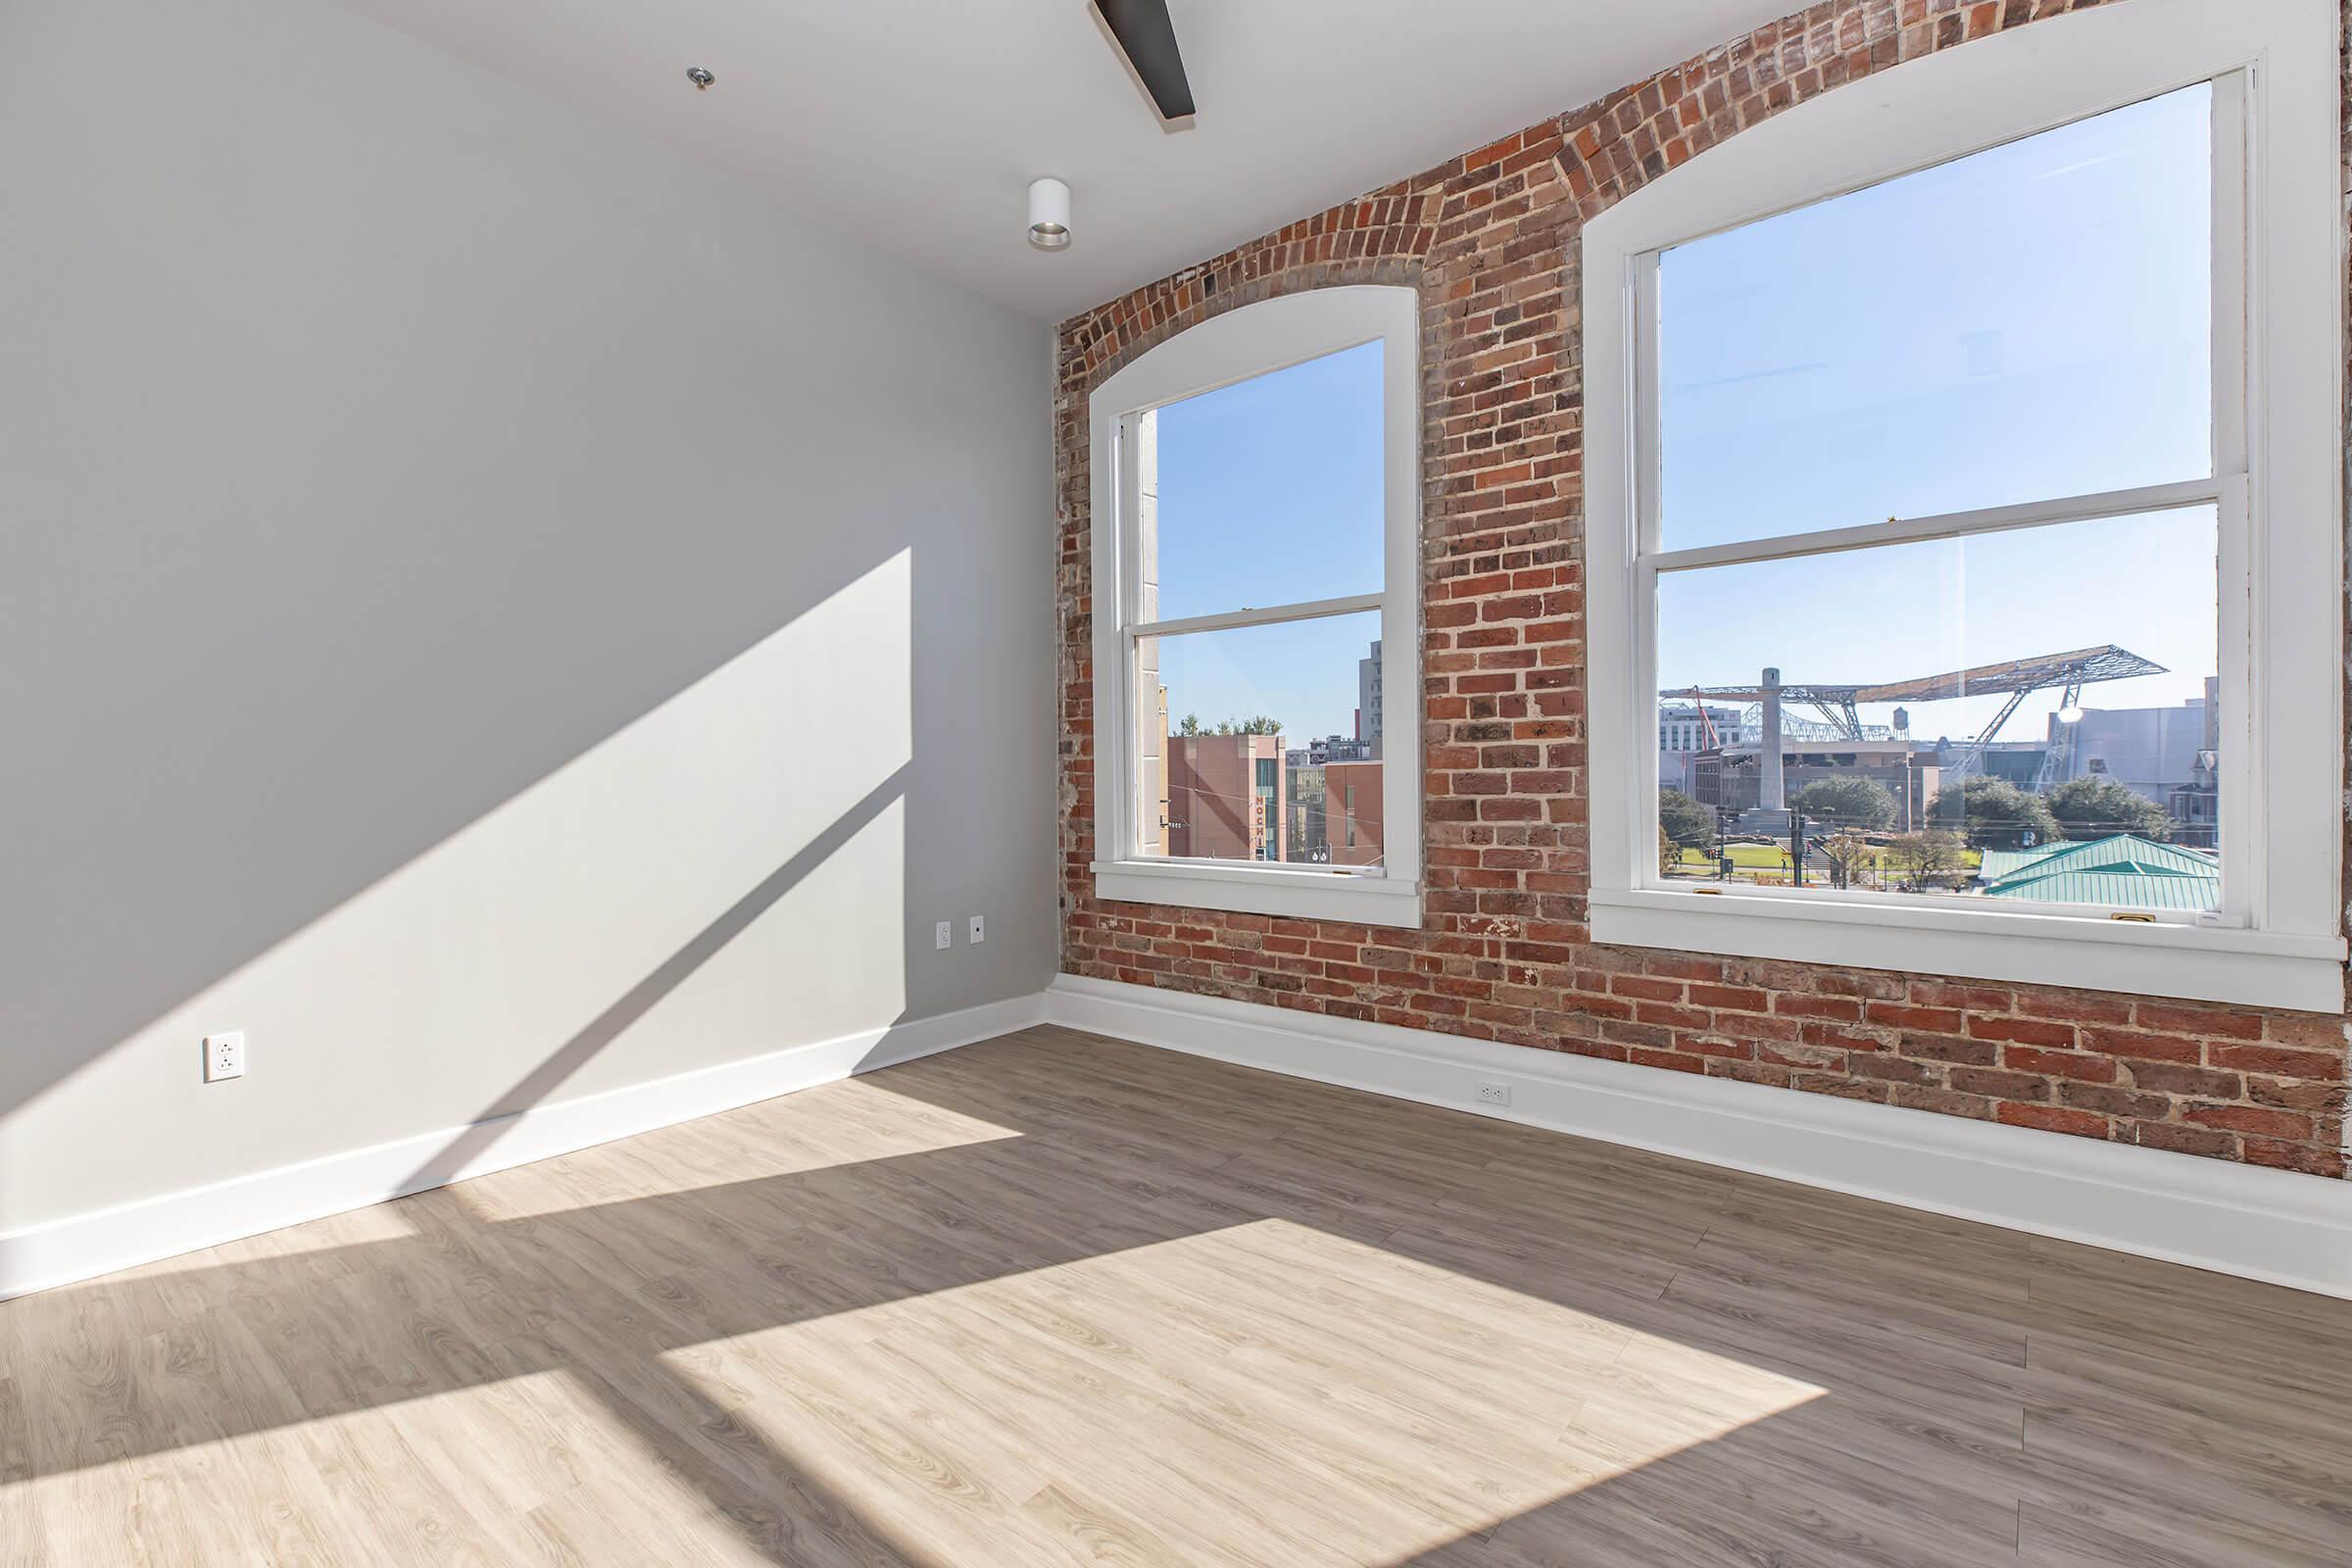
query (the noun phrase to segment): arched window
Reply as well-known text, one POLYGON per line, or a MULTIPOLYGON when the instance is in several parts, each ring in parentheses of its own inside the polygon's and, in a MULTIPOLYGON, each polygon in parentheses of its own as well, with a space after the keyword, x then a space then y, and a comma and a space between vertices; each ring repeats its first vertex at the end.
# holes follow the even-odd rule
POLYGON ((1400 926, 1419 925, 1420 792, 1418 691, 1419 361, 1417 292, 1406 286, 1340 286, 1279 297, 1231 310, 1159 344, 1106 379, 1091 396, 1096 888, 1103 898, 1400 926))
POLYGON ((1910 61, 1747 128, 1629 196, 1584 227, 1593 938, 1603 942, 2327 1010, 2342 1006, 2338 678, 2341 654, 2342 289, 2334 7, 2292 0, 2133 0, 1910 61), (1661 705, 1717 702, 1761 715, 1723 755, 1720 843, 1658 857, 1659 756, 1646 744, 1661 705))

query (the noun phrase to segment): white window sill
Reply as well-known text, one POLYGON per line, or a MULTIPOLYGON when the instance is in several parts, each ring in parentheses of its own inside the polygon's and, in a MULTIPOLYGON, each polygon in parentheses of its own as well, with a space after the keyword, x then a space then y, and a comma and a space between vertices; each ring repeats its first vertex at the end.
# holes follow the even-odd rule
POLYGON ((1418 882, 1271 864, 1252 866, 1215 863, 1133 859, 1093 862, 1097 893, 1102 899, 1413 929, 1420 927, 1420 887, 1418 882))
POLYGON ((1898 906, 1825 896, 1818 902, 1733 892, 1710 894, 1659 889, 1595 890, 1590 897, 1592 939, 1604 944, 1892 970, 1919 975, 1997 980, 2333 1013, 2344 1007, 2344 939, 2170 923, 2139 923, 2075 915, 1898 906))

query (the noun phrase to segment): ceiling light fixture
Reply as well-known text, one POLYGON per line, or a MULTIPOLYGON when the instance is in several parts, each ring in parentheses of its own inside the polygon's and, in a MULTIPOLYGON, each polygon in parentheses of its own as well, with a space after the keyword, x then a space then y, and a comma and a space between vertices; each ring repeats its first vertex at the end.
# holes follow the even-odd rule
POLYGON ((699 66, 687 68, 686 75, 698 91, 706 90, 713 84, 715 77, 710 71, 699 66))
POLYGON ((1033 181, 1028 189, 1029 241, 1036 249, 1056 251, 1067 247, 1070 241, 1070 220, 1071 200, 1069 187, 1058 178, 1045 177, 1033 181))

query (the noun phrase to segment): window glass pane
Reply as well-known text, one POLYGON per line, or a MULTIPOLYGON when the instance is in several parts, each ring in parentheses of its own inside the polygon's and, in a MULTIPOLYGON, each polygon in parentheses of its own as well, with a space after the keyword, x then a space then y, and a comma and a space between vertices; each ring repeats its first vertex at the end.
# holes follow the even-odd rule
POLYGON ((1666 877, 1806 885, 2138 910, 2194 911, 2214 906, 2219 896, 2217 521, 2209 508, 1663 574, 1659 580, 1660 782, 1661 871, 1666 877))
POLYGON ((1138 420, 1137 453, 1145 589, 1143 619, 1165 619, 1380 592, 1384 573, 1384 420, 1381 343, 1376 341, 1163 407, 1138 420))
POLYGON ((1383 827, 1381 748, 1359 705, 1365 693, 1379 700, 1365 673, 1377 655, 1380 615, 1369 613, 1136 640, 1140 853, 1144 856, 1368 865, 1380 863, 1383 827))
POLYGON ((1661 545, 1675 550, 2201 477, 2211 473, 2211 87, 2200 85, 1678 247, 1660 257, 1661 545))

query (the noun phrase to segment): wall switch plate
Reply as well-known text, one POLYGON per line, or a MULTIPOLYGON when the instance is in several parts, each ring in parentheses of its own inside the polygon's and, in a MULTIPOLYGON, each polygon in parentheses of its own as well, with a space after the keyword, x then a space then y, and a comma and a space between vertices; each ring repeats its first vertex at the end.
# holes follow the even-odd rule
POLYGON ((203 1043, 203 1081, 211 1083, 242 1077, 246 1069, 246 1038, 242 1030, 205 1036, 203 1043))
POLYGON ((1478 1097, 1481 1102, 1507 1106, 1510 1102, 1510 1091, 1508 1085, 1486 1083, 1480 1083, 1478 1087, 1478 1097))
POLYGON ((953 934, 953 922, 944 920, 937 922, 935 929, 935 950, 946 951, 952 946, 953 934))
POLYGON ((984 916, 974 915, 969 918, 969 942, 977 946, 985 941, 985 933, 984 916))

